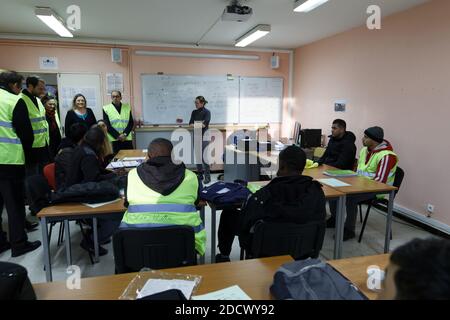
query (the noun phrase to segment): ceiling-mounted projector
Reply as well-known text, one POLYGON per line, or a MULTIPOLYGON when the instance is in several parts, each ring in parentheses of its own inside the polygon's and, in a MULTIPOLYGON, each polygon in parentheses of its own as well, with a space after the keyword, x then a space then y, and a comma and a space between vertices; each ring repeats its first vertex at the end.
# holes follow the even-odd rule
POLYGON ((247 6, 242 6, 237 2, 239 1, 232 1, 232 3, 225 8, 223 13, 222 16, 222 20, 225 21, 229 21, 244 22, 248 20, 252 15, 252 8, 251 8, 247 6))

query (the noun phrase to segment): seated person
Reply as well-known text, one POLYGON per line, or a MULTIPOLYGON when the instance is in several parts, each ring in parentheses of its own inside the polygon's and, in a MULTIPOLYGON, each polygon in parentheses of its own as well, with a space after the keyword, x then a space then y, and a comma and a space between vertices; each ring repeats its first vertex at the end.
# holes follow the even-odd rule
MULTIPOLYGON (((100 127, 92 127, 87 132, 80 144, 75 149, 73 153, 72 158, 66 179, 66 188, 79 183, 98 182, 106 180, 110 180, 114 183, 113 180, 118 176, 114 173, 106 170, 102 167, 99 159, 103 146, 105 135, 100 127)), ((98 238, 100 244, 108 243, 111 236, 120 224, 121 215, 110 215, 103 218, 98 218, 98 238)), ((80 244, 82 248, 92 253, 94 252, 94 248, 91 234, 86 238, 84 238, 80 244)), ((99 254, 103 255, 107 254, 107 250, 99 246, 99 254)), ((87 220, 89 224, 92 220, 87 220)))
POLYGON ((66 180, 67 187, 68 187, 74 184, 89 182, 97 182, 114 178, 116 174, 105 169, 101 166, 101 162, 99 158, 103 149, 103 146, 105 135, 100 127, 93 127, 88 130, 81 144, 75 148, 70 167, 66 180))
POLYGON ((329 141, 325 152, 321 158, 317 161, 320 165, 324 164, 332 166, 341 169, 349 170, 353 170, 354 165, 355 161, 356 149, 355 142, 356 138, 354 134, 350 131, 346 131, 346 121, 339 119, 333 121, 331 129, 332 129, 332 134, 329 141))
POLYGON ((386 269, 386 274, 383 287, 378 299, 389 300, 450 300, 450 240, 444 239, 428 238, 430 239, 415 239, 397 248, 391 255, 389 264, 386 269))
MULTIPOLYGON (((364 131, 364 135, 362 141, 364 147, 361 149, 358 161, 358 175, 367 177, 369 179, 390 185, 393 185, 396 170, 398 163, 398 156, 394 153, 392 145, 388 141, 384 139, 384 130, 380 127, 376 126, 368 128, 364 131)), ((346 217, 343 238, 343 242, 355 238, 355 230, 357 215, 357 207, 359 203, 379 197, 372 193, 365 193, 352 195, 346 197, 346 217)), ((331 218, 327 219, 327 228, 335 228, 336 206, 332 206, 330 201, 331 218)), ((384 194, 379 196, 383 198, 384 194)))
POLYGON ((302 149, 296 146, 290 146, 279 153, 279 169, 275 179, 252 195, 241 210, 224 210, 221 215, 218 233, 218 244, 220 252, 216 257, 216 262, 230 261, 229 257, 235 235, 239 235, 241 245, 248 253, 251 246, 252 228, 257 221, 261 220, 273 222, 289 222, 303 224, 315 221, 325 221, 326 214, 325 203, 325 197, 320 184, 310 177, 301 175, 306 163, 306 154, 302 149), (261 199, 268 199, 266 203, 261 203, 261 199))
POLYGON ((60 149, 58 153, 55 158, 55 171, 56 189, 58 190, 64 188, 66 183, 66 177, 69 170, 74 151, 77 146, 82 142, 83 138, 87 131, 86 126, 80 123, 75 123, 71 125, 68 133, 69 135, 68 137, 64 138, 60 145, 60 149))
POLYGON ((184 164, 173 164, 171 155, 173 146, 169 140, 159 138, 152 141, 148 147, 148 160, 129 172, 125 191, 126 199, 125 204, 128 208, 123 217, 120 228, 159 227, 162 220, 165 225, 185 225, 193 227, 195 234, 195 249, 201 255, 205 254, 206 234, 203 223, 195 205, 198 200, 199 190, 199 181, 195 173, 185 168, 184 164), (183 205, 179 209, 173 208, 173 204, 183 205), (156 210, 149 210, 153 206, 156 210), (167 211, 163 207, 168 207, 167 211))

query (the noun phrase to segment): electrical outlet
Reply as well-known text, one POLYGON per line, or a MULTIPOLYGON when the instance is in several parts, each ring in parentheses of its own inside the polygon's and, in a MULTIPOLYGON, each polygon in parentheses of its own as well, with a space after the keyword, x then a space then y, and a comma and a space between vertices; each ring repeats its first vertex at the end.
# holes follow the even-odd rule
POLYGON ((434 212, 434 205, 430 204, 427 204, 427 211, 430 215, 431 214, 434 212))

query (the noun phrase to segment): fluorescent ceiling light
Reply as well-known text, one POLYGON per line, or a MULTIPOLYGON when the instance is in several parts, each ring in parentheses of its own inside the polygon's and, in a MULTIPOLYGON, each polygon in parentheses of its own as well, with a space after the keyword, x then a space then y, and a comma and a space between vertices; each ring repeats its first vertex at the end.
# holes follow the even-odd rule
POLYGON ((297 12, 306 12, 304 13, 311 11, 316 8, 322 5, 327 2, 329 1, 327 0, 296 0, 294 4, 294 11, 297 12))
POLYGON ((258 25, 252 29, 235 41, 235 46, 240 47, 244 47, 255 41, 268 34, 271 30, 271 29, 270 25, 258 25))
POLYGON ((36 7, 35 10, 35 15, 49 27, 56 32, 59 36, 64 37, 73 37, 73 35, 65 26, 62 19, 50 8, 46 7, 36 7))

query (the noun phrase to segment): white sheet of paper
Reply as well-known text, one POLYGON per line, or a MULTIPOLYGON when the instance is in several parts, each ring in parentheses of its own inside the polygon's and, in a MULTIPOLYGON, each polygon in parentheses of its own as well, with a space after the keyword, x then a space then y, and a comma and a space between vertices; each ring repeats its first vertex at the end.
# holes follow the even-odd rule
POLYGON ((326 185, 333 187, 340 187, 351 186, 351 185, 341 181, 337 179, 331 178, 327 179, 318 179, 319 182, 326 185))
POLYGON ((143 152, 146 153, 148 152, 148 149, 143 149, 143 152))
POLYGON ((208 293, 203 295, 194 296, 193 295, 192 300, 253 300, 237 285, 236 285, 220 290, 208 293))
POLYGON ((224 188, 222 189, 218 191, 217 190, 217 194, 224 194, 230 191, 230 189, 226 188, 224 188))
POLYGON ((125 168, 136 167, 140 165, 141 161, 117 161, 113 162, 109 162, 111 163, 105 168, 110 169, 116 169, 125 168))
POLYGON ((125 157, 124 156, 123 161, 138 161, 145 160, 145 157, 125 157))
POLYGON ((138 293, 137 298, 140 298, 157 293, 172 289, 177 289, 181 290, 184 295, 189 300, 192 294, 195 285, 195 281, 184 280, 172 279, 149 279, 144 286, 138 293))
POLYGON ((86 203, 82 203, 82 204, 91 208, 95 208, 106 205, 112 203, 116 202, 120 200, 120 198, 116 199, 111 201, 99 203, 92 204, 86 203))

